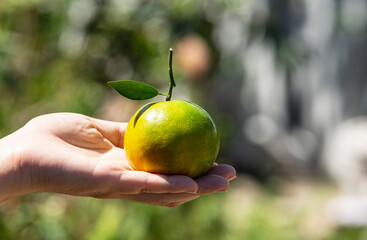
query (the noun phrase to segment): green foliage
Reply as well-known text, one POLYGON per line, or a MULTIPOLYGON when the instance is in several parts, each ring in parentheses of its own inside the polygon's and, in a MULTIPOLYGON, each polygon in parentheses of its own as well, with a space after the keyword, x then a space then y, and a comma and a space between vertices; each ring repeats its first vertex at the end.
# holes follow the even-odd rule
POLYGON ((337 229, 324 240, 342 240, 346 239, 359 240, 367 239, 367 228, 361 227, 341 227, 337 229))
MULTIPOLYGON (((216 194, 203 197, 175 208, 153 206, 119 200, 102 200, 87 198, 77 198, 51 194, 36 194, 25 197, 18 202, 6 204, 1 208, 0 221, 0 239, 50 239, 64 240, 68 239, 103 240, 117 239, 140 240, 184 240, 188 239, 215 240, 249 239, 254 240, 340 240, 344 239, 353 240, 361 240, 366 238, 367 228, 333 228, 324 221, 314 224, 310 220, 313 215, 318 219, 323 218, 323 208, 327 194, 320 194, 320 191, 328 192, 333 189, 319 183, 310 187, 307 197, 303 194, 291 196, 284 190, 277 193, 259 187, 254 193, 253 186, 250 191, 242 189, 237 185, 225 194, 216 194)), ((282 186, 284 188, 303 187, 296 184, 295 186, 282 186)))
POLYGON ((86 239, 90 240, 97 239, 101 240, 108 239, 145 239, 149 240, 158 239, 166 240, 177 239, 218 239, 225 229, 225 221, 220 217, 224 214, 221 209, 217 209, 218 204, 223 204, 223 197, 218 195, 190 203, 177 208, 168 208, 146 205, 115 200, 76 199, 60 196, 32 196, 37 200, 32 202, 31 197, 23 199, 29 204, 22 204, 15 215, 11 213, 3 215, 8 220, 1 229, 1 233, 9 239, 86 239))

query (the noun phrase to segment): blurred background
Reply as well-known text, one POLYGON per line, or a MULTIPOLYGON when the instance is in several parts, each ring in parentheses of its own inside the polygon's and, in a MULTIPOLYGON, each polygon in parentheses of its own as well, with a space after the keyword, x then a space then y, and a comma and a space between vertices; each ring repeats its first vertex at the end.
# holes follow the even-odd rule
POLYGON ((227 193, 207 196, 173 209, 146 205, 117 200, 102 200, 70 197, 53 194, 35 194, 12 200, 0 206, 0 239, 242 239, 261 240, 308 239, 312 240, 367 239, 367 122, 367 59, 367 2, 363 0, 230 0, 226 1, 164 0, 151 1, 137 0, 0 0, 0 138, 11 133, 36 116, 53 112, 75 112, 114 121, 128 121, 134 112, 146 102, 126 100, 107 86, 106 81, 132 79, 150 84, 164 92, 168 90, 168 48, 174 47, 174 72, 177 86, 174 90, 173 98, 193 101, 204 107, 212 116, 217 125, 221 138, 221 147, 218 162, 233 164, 239 173, 227 193))

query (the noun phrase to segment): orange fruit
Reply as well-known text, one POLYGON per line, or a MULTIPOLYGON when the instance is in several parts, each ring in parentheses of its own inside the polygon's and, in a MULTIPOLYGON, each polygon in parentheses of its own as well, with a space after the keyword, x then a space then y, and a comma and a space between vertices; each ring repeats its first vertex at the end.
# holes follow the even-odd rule
POLYGON ((128 124, 124 139, 124 145, 127 158, 131 166, 136 170, 149 172, 153 173, 186 175, 193 178, 196 178, 204 174, 210 169, 218 154, 219 148, 219 137, 214 122, 206 111, 197 105, 188 101, 172 100, 174 101, 156 102, 149 103, 140 108, 133 116, 128 124))

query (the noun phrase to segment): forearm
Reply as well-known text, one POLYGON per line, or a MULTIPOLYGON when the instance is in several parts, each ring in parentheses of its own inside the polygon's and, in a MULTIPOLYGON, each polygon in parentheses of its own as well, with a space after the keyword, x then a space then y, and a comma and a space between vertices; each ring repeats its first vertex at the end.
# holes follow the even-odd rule
POLYGON ((0 203, 1 203, 11 198, 25 194, 27 194, 23 186, 22 188, 21 159, 21 144, 17 143, 16 138, 13 134, 0 139, 0 203))

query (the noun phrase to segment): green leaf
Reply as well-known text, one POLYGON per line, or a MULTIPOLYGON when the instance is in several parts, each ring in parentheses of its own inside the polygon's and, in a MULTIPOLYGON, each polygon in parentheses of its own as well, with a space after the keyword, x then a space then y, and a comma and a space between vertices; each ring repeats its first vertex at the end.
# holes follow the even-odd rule
POLYGON ((121 80, 117 81, 111 81, 107 82, 109 86, 110 86, 116 90, 117 92, 126 97, 133 100, 142 100, 152 98, 158 95, 159 94, 157 90, 151 86, 147 84, 135 81, 127 80, 121 80))

